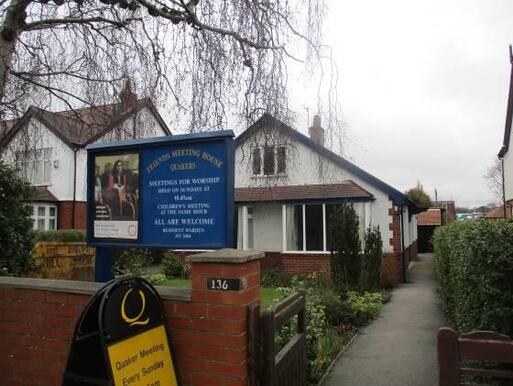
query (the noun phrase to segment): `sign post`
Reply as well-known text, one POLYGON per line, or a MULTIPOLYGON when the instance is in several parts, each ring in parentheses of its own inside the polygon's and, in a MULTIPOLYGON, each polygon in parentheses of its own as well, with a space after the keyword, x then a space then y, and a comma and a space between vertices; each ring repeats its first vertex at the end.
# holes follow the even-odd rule
POLYGON ((99 266, 96 277, 99 281, 112 277, 105 274, 110 258, 106 249, 135 247, 144 248, 189 249, 217 249, 234 246, 234 154, 233 131, 228 131, 144 139, 88 146, 88 209, 87 240, 89 245, 101 248, 96 262, 99 266))

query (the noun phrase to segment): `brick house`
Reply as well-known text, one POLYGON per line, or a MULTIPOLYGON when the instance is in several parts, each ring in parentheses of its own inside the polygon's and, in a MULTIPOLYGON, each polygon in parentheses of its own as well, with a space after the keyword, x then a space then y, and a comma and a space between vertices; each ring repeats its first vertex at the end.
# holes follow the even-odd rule
POLYGON ((33 208, 34 228, 39 230, 62 229, 86 229, 86 154, 85 147, 89 144, 129 139, 171 135, 171 133, 154 105, 149 98, 138 99, 127 82, 121 94, 119 103, 66 111, 52 112, 31 106, 20 119, 0 122, 0 158, 17 169, 18 173, 36 187, 36 195, 30 204, 33 208))
POLYGON ((242 249, 253 249, 265 251, 264 268, 278 268, 290 273, 304 274, 314 271, 327 271, 329 267, 330 242, 327 230, 329 214, 335 203, 351 202, 359 217, 361 240, 368 226, 379 226, 382 235, 386 269, 391 282, 405 281, 405 272, 410 259, 417 254, 417 227, 415 214, 421 211, 404 194, 338 155, 324 147, 324 131, 321 126, 319 117, 315 117, 308 137, 268 114, 264 115, 236 139, 236 158, 235 197, 237 209, 237 248, 242 249))

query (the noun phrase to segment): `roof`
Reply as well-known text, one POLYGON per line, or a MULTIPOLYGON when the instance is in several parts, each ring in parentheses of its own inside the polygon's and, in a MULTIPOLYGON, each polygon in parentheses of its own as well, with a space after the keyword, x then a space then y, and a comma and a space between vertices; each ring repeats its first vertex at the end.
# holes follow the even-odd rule
POLYGON ((510 80, 507 106, 505 127, 504 131, 503 144, 498 154, 498 157, 501 158, 504 156, 509 149, 509 145, 512 125, 513 113, 513 57, 511 51, 511 45, 510 48, 510 61, 511 65, 510 80))
POLYGON ((430 208, 428 210, 418 214, 417 217, 417 223, 419 226, 434 225, 442 225, 443 218, 442 215, 442 209, 438 208, 430 208))
MULTIPOLYGON (((500 206, 487 211, 483 216, 484 218, 493 219, 505 218, 504 217, 504 206, 500 206)), ((506 204, 506 208, 507 216, 510 217, 511 213, 511 205, 506 204)))
POLYGON ((346 181, 336 184, 298 185, 259 187, 235 188, 235 201, 240 203, 245 202, 258 202, 308 200, 329 199, 360 200, 370 200, 374 198, 371 194, 356 184, 352 181, 346 181))
POLYGON ((30 201, 52 202, 56 202, 59 201, 45 186, 35 187, 36 192, 34 197, 30 201))
POLYGON ((309 138, 266 112, 261 117, 240 135, 235 139, 235 145, 240 146, 257 131, 264 127, 275 127, 282 131, 292 138, 327 158, 333 162, 372 186, 386 193, 396 205, 405 205, 409 206, 413 213, 420 213, 423 209, 417 207, 406 195, 360 168, 355 165, 344 158, 324 147, 316 143, 309 138))
POLYGON ((89 107, 80 109, 53 112, 32 106, 27 111, 21 118, 15 121, 3 121, 1 126, 5 127, 4 135, 0 135, 0 148, 4 147, 14 136, 31 118, 35 118, 40 121, 52 131, 57 136, 71 147, 83 147, 92 142, 93 142, 124 122, 127 118, 138 112, 145 107, 149 109, 167 134, 171 134, 166 124, 149 98, 143 98, 136 101, 134 105, 129 107, 124 107, 121 103, 89 107))

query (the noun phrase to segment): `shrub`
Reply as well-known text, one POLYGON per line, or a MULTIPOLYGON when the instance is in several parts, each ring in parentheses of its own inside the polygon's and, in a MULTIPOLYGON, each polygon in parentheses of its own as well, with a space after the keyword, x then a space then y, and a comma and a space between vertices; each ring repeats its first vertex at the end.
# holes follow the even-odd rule
POLYGON ((185 270, 184 269, 184 265, 178 256, 177 256, 171 252, 166 252, 163 257, 161 263, 163 267, 163 271, 166 277, 171 279, 172 278, 183 278, 185 270))
POLYGON ((337 205, 330 216, 329 223, 330 225, 329 230, 330 238, 332 243, 331 248, 330 265, 333 284, 340 293, 344 293, 346 290, 358 288, 361 269, 361 258, 360 254, 361 246, 358 231, 359 224, 358 217, 352 205, 346 204, 337 205))
POLYGON ((291 280, 290 276, 282 270, 262 270, 260 276, 261 277, 260 281, 262 287, 267 288, 287 287, 290 286, 291 280))
POLYGON ((58 230, 40 231, 36 232, 36 241, 57 242, 85 242, 85 231, 81 230, 75 230, 72 229, 68 230, 58 230))
POLYGON ((374 228, 368 228, 365 234, 365 244, 364 253, 362 257, 362 269, 360 283, 361 290, 368 291, 376 290, 380 288, 382 256, 382 251, 383 245, 380 231, 378 226, 374 228))
POLYGON ((18 177, 13 169, 0 161, 0 275, 20 275, 30 269, 33 264, 31 253, 34 243, 33 221, 31 217, 33 209, 24 202, 32 197, 34 191, 30 184, 18 177))
POLYGON ((458 222, 438 228, 434 234, 435 260, 435 272, 439 287, 445 314, 450 324, 462 333, 475 329, 484 330, 492 330, 509 335, 513 335, 513 259, 513 220, 500 220, 494 221, 482 220, 469 222, 458 222))
POLYGON ((355 325, 366 325, 370 320, 375 319, 378 315, 383 303, 382 295, 378 292, 372 292, 360 293, 352 291, 347 293, 347 303, 352 311, 354 320, 353 321, 355 325))
POLYGON ((126 274, 134 275, 138 275, 142 273, 143 268, 148 267, 152 263, 151 252, 147 249, 135 249, 123 249, 116 251, 115 258, 114 266, 117 270, 122 272, 126 274))
POLYGON ((164 283, 167 279, 165 275, 163 274, 143 274, 142 277, 143 278, 150 282, 151 284, 156 285, 160 285, 164 283))

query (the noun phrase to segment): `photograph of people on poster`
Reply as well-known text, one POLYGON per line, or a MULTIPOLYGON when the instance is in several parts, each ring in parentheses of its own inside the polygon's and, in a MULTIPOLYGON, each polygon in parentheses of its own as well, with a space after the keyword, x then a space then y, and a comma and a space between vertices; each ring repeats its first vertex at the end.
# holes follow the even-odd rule
POLYGON ((95 181, 94 194, 95 202, 94 235, 96 237, 137 239, 137 228, 139 208, 139 157, 138 153, 121 153, 123 154, 95 156, 95 181))

